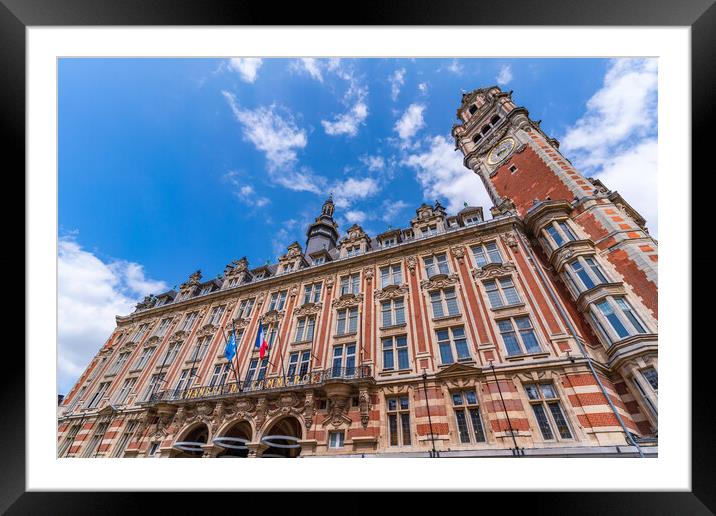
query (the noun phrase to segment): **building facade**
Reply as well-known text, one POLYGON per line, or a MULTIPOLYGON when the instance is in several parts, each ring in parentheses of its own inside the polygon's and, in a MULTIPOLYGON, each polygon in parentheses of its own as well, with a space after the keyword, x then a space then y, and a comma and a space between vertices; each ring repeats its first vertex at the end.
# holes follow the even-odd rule
POLYGON ((496 86, 464 94, 452 133, 468 167, 482 179, 492 199, 491 219, 484 220, 482 208, 467 206, 457 214, 448 214, 439 202, 421 205, 408 226, 370 237, 356 224, 340 237, 330 197, 307 232, 305 247, 295 241, 275 264, 252 268, 244 257, 229 264, 219 278, 204 282, 198 270, 176 290, 145 298, 131 315, 117 316, 117 327, 58 408, 58 457, 169 457, 452 456, 655 456, 657 452, 657 243, 648 233, 644 220, 618 193, 579 173, 527 112, 496 86), (255 344, 260 326, 270 349, 263 360, 255 344), (231 362, 223 355, 232 331, 238 346, 231 362))

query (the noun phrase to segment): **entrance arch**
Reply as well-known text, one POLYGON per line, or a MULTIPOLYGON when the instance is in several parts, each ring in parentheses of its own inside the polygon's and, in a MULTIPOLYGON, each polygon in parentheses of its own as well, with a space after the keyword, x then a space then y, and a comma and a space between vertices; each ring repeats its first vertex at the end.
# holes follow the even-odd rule
POLYGON ((248 456, 248 447, 244 447, 245 443, 251 442, 253 431, 250 423, 245 420, 237 420, 225 426, 218 437, 220 441, 223 438, 228 438, 220 443, 214 442, 223 449, 217 456, 218 458, 239 457, 244 458, 248 456))
POLYGON ((294 458, 299 456, 301 448, 299 442, 303 437, 303 427, 300 421, 296 417, 290 416, 286 416, 270 424, 267 431, 263 432, 261 442, 268 446, 261 454, 262 457, 294 458))
POLYGON ((203 448, 200 447, 208 443, 210 432, 206 424, 202 423, 198 423, 190 427, 180 434, 173 445, 174 453, 173 457, 184 458, 196 458, 203 456, 203 448))

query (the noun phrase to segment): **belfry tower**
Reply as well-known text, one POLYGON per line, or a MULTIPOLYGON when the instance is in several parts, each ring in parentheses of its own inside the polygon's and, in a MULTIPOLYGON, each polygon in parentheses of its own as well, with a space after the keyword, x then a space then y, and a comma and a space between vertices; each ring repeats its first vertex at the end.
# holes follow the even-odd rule
MULTIPOLYGON (((610 190, 598 180, 584 177, 559 150, 559 142, 542 131, 539 123, 530 119, 527 109, 516 106, 512 99, 512 92, 503 92, 497 85, 464 94, 456 116, 461 122, 453 126, 452 132, 457 146, 463 153, 465 166, 481 178, 494 204, 493 215, 511 212, 522 216, 532 237, 539 241, 547 257, 554 261, 557 257, 554 252, 567 240, 582 240, 609 263, 656 319, 657 315, 657 272, 658 258, 657 243, 649 234, 643 218, 616 192, 610 190), (557 223, 567 218, 576 225, 578 235, 567 234, 568 228, 557 223)), ((576 250, 572 244, 569 248, 573 254, 576 250)))
POLYGON ((308 228, 305 255, 311 255, 323 250, 328 251, 335 249, 339 235, 337 230, 338 226, 333 217, 335 207, 331 195, 322 205, 322 212, 308 228))

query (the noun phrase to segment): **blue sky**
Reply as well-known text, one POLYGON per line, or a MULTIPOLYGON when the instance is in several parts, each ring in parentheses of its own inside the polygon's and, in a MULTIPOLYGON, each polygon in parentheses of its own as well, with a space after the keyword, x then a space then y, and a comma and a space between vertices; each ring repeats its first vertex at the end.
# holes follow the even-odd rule
POLYGON ((59 65, 59 148, 60 392, 67 389, 111 331, 116 313, 127 313, 140 296, 179 284, 193 271, 201 268, 205 278, 216 277, 230 261, 246 255, 253 267, 276 259, 294 239, 305 244, 305 230, 329 192, 333 192, 341 232, 357 221, 372 235, 392 226, 406 226, 418 204, 438 199, 453 213, 466 202, 483 205, 489 215, 489 200, 480 181, 464 167, 449 135, 462 92, 495 84, 513 92, 515 103, 525 106, 548 134, 559 139, 568 158, 589 175, 600 177, 611 189, 618 190, 647 218, 652 234, 656 233, 656 60, 543 59, 61 59, 59 65), (87 318, 98 320, 89 329, 87 318))

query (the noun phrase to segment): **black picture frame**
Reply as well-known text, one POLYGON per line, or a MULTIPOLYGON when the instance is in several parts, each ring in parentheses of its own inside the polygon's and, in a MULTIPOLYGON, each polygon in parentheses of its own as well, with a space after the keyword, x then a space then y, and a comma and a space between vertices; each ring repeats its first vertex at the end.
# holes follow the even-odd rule
MULTIPOLYGON (((716 88, 716 7, 713 0, 664 1, 644 0, 605 0, 593 1, 557 0, 486 2, 462 0, 443 1, 417 0, 394 1, 345 10, 348 6, 325 2, 270 4, 266 2, 228 1, 146 0, 0 0, 0 61, 3 74, 1 101, 6 157, 15 157, 16 170, 25 170, 25 90, 26 28, 32 26, 137 25, 346 25, 418 25, 687 26, 691 28, 693 170, 714 171, 707 155, 713 145, 714 92, 716 88)), ((690 492, 471 493, 474 506, 486 511, 490 499, 510 512, 523 510, 540 514, 713 514, 716 509, 716 479, 714 475, 714 415, 710 409, 712 388, 706 384, 712 368, 708 360, 696 360, 692 364, 692 488, 690 492)), ((25 367, 24 349, 16 345, 13 352, 4 356, 14 366, 4 368, 0 425, 2 452, 0 471, 0 510, 9 514, 112 514, 147 510, 147 496, 118 493, 25 492, 25 367)), ((162 513, 186 512, 190 493, 161 493, 162 513)), ((366 505, 365 493, 343 494, 341 505, 365 513, 373 503, 366 505)), ((419 509, 420 499, 413 496, 401 498, 404 511, 419 509)), ((293 495, 271 495, 272 504, 295 501, 293 495)), ((214 500, 237 504, 236 494, 216 495, 214 500)), ((706 316, 705 307, 692 303, 696 316, 706 316)), ((695 256, 692 265, 706 264, 708 256, 695 256)), ((687 349, 691 342, 667 343, 687 349)), ((325 510, 325 502, 315 502, 315 510, 325 510)), ((672 213, 668 216, 690 217, 688 213, 672 213)), ((246 497, 240 497, 240 506, 247 508, 246 497)), ((702 217, 692 216, 694 226, 702 217)), ((708 338, 703 347, 712 347, 708 338)))

